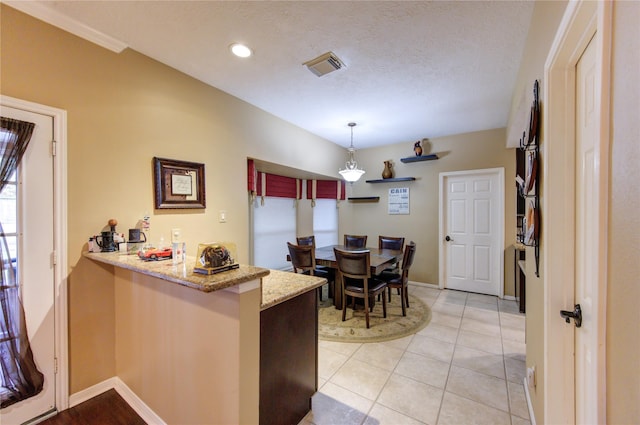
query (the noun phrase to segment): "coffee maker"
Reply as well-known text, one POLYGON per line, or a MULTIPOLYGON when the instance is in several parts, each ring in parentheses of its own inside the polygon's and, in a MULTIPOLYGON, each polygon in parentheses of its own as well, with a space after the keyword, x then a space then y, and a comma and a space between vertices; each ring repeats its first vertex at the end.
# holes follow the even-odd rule
POLYGON ((102 231, 101 234, 95 237, 95 241, 100 248, 102 252, 113 252, 118 251, 118 245, 114 237, 116 235, 116 231, 115 227, 117 224, 117 220, 111 218, 108 223, 110 227, 110 231, 102 231))

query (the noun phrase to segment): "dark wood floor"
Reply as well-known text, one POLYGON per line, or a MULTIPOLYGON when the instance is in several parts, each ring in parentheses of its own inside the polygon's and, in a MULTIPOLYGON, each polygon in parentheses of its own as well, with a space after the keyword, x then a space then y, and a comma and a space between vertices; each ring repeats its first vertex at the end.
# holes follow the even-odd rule
POLYGON ((55 416, 44 421, 40 424, 50 425, 147 425, 142 419, 125 401, 116 391, 112 389, 80 404, 71 408, 61 412, 55 416))

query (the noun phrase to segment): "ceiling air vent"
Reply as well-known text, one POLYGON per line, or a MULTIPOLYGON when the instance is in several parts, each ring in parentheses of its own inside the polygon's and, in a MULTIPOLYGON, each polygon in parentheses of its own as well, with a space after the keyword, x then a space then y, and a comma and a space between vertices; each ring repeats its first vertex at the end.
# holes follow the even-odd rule
POLYGON ((307 66, 310 71, 319 77, 329 73, 337 70, 345 66, 343 62, 332 52, 328 52, 316 58, 306 62, 303 65, 307 66))

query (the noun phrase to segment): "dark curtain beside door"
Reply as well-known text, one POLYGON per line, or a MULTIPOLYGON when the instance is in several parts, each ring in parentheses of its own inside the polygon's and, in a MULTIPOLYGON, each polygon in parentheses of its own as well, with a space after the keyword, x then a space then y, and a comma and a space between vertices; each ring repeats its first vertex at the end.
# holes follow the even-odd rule
MULTIPOLYGON (((37 368, 35 364, 27 333, 24 311, 20 298, 20 289, 16 270, 17 258, 12 260, 1 221, 0 220, 0 262, 1 266, 0 285, 0 359, 2 387, 0 394, 0 408, 4 408, 20 401, 38 394, 43 388, 44 376, 37 368)), ((0 129, 0 191, 4 188, 8 180, 18 167, 31 138, 35 124, 2 117, 0 129)))

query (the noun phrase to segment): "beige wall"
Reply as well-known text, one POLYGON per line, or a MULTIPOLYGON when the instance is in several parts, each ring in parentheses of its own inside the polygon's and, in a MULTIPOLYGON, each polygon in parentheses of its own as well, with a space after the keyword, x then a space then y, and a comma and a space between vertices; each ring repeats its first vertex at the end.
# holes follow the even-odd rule
POLYGON ((74 393, 115 375, 114 334, 115 307, 112 276, 101 267, 79 257, 89 236, 98 233, 110 218, 117 218, 121 232, 135 225, 145 212, 151 212, 151 237, 156 241, 162 234, 168 241, 171 227, 181 227, 189 255, 195 255, 197 242, 224 240, 237 242, 239 262, 248 262, 248 209, 246 179, 246 157, 252 157, 325 175, 333 175, 344 159, 344 150, 230 96, 131 50, 116 54, 1 4, 1 94, 63 109, 68 112, 68 216, 70 393, 74 393), (207 208, 203 210, 177 211, 153 210, 152 160, 154 156, 205 163, 207 208), (227 210, 227 224, 217 223, 218 210, 227 210))
MULTIPOLYGON (((414 163, 401 163, 400 158, 413 156, 413 141, 356 151, 356 160, 366 170, 366 174, 352 186, 347 185, 347 196, 380 196, 379 203, 347 203, 341 207, 342 221, 339 233, 367 234, 371 244, 377 245, 378 235, 404 236, 407 242, 414 239, 417 246, 416 257, 410 273, 410 281, 439 284, 438 250, 439 246, 439 173, 464 170, 505 167, 505 247, 512 245, 515 238, 515 191, 512 184, 515 173, 515 154, 513 149, 506 149, 504 145, 505 136, 504 129, 490 130, 445 137, 430 140, 427 146, 429 151, 424 153, 437 153, 441 159, 414 163), (394 187, 408 187, 410 191, 410 215, 389 215, 387 211, 388 190, 394 187), (366 183, 365 180, 380 179, 385 160, 392 160, 396 177, 415 177, 416 181, 376 184, 366 183)), ((505 275, 505 294, 513 294, 513 270, 510 263, 504 262, 509 271, 505 275)))
POLYGON ((607 371, 607 424, 627 424, 638 423, 640 416, 640 333, 637 326, 640 321, 640 310, 637 305, 640 298, 640 215, 640 187, 637 183, 640 178, 640 84, 640 2, 615 2, 613 13, 612 87, 611 158, 609 217, 609 252, 607 302, 607 348, 606 353, 607 371))
MULTIPOLYGON (((544 1, 535 4, 532 20, 514 93, 507 132, 507 146, 515 146, 529 122, 529 112, 533 98, 533 84, 536 79, 540 81, 541 108, 544 108, 543 90, 544 64, 567 3, 563 1, 548 2, 544 1)), ((526 367, 536 366, 537 388, 529 390, 536 419, 540 424, 544 417, 544 355, 545 351, 543 326, 544 320, 544 288, 542 279, 535 275, 534 248, 526 248, 526 367)), ((542 207, 544 201, 543 185, 540 181, 540 202, 542 207)), ((539 271, 542 277, 544 270, 544 264, 540 260, 539 271)), ((541 240, 541 259, 545 241, 541 240)), ((540 164, 544 177, 545 164, 540 164)), ((544 140, 540 140, 541 149, 544 149, 544 140)), ((541 223, 544 225, 544 216, 541 223)))

